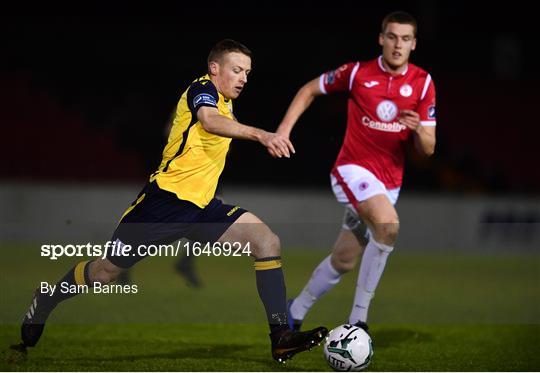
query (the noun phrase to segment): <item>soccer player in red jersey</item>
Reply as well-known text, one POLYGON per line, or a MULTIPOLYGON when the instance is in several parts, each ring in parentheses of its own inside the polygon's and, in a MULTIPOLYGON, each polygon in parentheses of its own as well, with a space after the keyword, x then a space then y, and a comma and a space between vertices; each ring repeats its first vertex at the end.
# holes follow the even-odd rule
POLYGON ((337 200, 345 206, 345 216, 342 229, 330 255, 320 263, 302 292, 288 304, 290 316, 298 330, 307 312, 319 298, 339 282, 341 276, 355 267, 358 258, 363 252, 352 310, 348 321, 367 330, 368 308, 384 269, 389 254, 393 251, 399 228, 399 219, 394 205, 397 200, 402 182, 406 142, 412 137, 417 151, 426 156, 433 155, 435 146, 435 89, 430 74, 409 62, 410 53, 416 48, 417 23, 412 16, 404 12, 392 12, 383 19, 379 41, 383 55, 370 61, 347 63, 335 70, 327 72, 305 84, 296 94, 277 131, 288 138, 299 117, 310 105, 317 96, 339 92, 348 92, 348 115, 346 133, 341 149, 331 173, 331 185, 337 200))

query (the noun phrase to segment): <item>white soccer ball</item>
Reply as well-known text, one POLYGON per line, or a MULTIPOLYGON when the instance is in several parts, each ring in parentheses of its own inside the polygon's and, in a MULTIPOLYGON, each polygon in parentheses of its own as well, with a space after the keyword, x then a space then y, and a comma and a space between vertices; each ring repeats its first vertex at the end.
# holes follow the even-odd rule
POLYGON ((370 337, 362 328, 349 324, 345 324, 335 328, 329 332, 326 338, 323 351, 326 359, 330 367, 337 371, 359 371, 364 369, 370 364, 373 354, 372 342, 370 337))

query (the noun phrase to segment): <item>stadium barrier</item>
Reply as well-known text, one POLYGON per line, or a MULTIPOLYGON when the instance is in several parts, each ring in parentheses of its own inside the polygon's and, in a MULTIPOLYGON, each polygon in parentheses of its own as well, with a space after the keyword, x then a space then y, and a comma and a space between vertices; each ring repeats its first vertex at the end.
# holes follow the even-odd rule
MULTIPOLYGON (((504 250, 538 250, 540 246, 540 198, 528 196, 458 196, 434 194, 417 194, 405 191, 401 195, 397 205, 401 225, 397 247, 406 250, 477 250, 481 251, 504 250)), ((141 185, 116 185, 33 183, 3 182, 0 186, 0 244, 8 242, 37 244, 55 242, 59 243, 104 242, 108 240, 121 215, 137 195, 141 185)), ((330 249, 341 226, 343 209, 335 200, 330 190, 280 189, 260 187, 241 187, 224 185, 222 198, 226 203, 241 206, 253 212, 269 225, 280 237, 284 248, 297 248, 330 249)))

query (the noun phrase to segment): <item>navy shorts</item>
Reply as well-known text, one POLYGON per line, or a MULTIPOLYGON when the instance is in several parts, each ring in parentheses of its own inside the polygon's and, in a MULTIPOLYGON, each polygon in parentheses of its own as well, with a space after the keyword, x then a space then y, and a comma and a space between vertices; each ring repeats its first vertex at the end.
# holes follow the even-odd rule
POLYGON ((176 194, 160 189, 155 181, 146 185, 121 220, 113 235, 112 242, 120 240, 122 244, 131 246, 130 255, 119 255, 118 251, 109 250, 107 257, 114 265, 124 268, 129 268, 145 257, 140 255, 136 248, 141 245, 150 245, 169 244, 183 238, 202 243, 216 242, 223 234, 246 210, 236 206, 224 204, 218 199, 214 198, 204 209, 190 202, 179 199, 176 194))

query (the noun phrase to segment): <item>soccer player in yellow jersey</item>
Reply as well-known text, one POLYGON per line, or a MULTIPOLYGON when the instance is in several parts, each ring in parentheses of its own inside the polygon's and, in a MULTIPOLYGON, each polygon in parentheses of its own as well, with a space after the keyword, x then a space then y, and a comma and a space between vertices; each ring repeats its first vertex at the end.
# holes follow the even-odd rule
MULTIPOLYGON (((211 242, 249 244, 254 263, 259 296, 265 308, 270 329, 272 358, 281 362, 320 343, 327 334, 326 328, 321 327, 305 332, 289 330, 286 313, 286 292, 281 263, 279 238, 255 215, 237 206, 226 205, 214 197, 220 175, 225 165, 226 155, 232 138, 259 141, 273 157, 289 157, 294 148, 286 137, 237 122, 233 114, 232 100, 238 97, 247 82, 251 67, 251 52, 243 45, 228 38, 217 43, 210 52, 208 59, 208 74, 196 79, 181 96, 161 164, 136 199, 123 215, 113 235, 115 247, 138 247, 142 245, 169 243, 183 237, 203 243, 211 242)), ((107 284, 115 280, 121 272, 144 258, 134 249, 127 255, 120 250, 109 251, 107 258, 78 263, 56 285, 92 285, 96 283, 107 284)), ((57 291, 53 295, 37 290, 21 327, 22 343, 11 347, 26 354, 26 348, 35 346, 41 335, 48 316, 59 303, 76 295, 57 291)))

